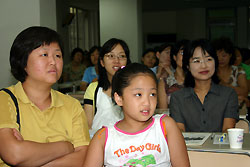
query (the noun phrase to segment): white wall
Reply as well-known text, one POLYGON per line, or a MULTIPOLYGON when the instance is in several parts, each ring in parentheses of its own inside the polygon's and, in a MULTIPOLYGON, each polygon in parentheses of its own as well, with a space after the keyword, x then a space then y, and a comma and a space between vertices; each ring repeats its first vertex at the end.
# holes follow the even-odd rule
POLYGON ((138 14, 138 10, 141 10, 140 5, 140 1, 136 0, 100 0, 100 40, 101 45, 102 45, 109 39, 113 37, 122 39, 128 44, 131 54, 131 61, 134 62, 138 62, 140 58, 140 54, 142 51, 141 45, 142 41, 141 34, 142 33, 140 28, 141 26, 141 18, 138 17, 142 16, 138 14))
POLYGON ((42 25, 45 26, 48 24, 51 28, 56 29, 53 23, 51 23, 55 21, 55 13, 56 9, 54 8, 55 4, 55 0, 5 0, 1 0, 0 5, 0 18, 1 22, 0 27, 0 41, 1 45, 0 54, 0 76, 1 80, 0 81, 0 88, 10 86, 8 85, 13 84, 16 82, 10 73, 9 56, 10 49, 13 42, 18 33, 19 33, 27 27, 37 25, 41 25, 41 19, 42 21, 42 25), (44 5, 40 13, 40 1, 45 1, 41 3, 44 5), (47 16, 43 15, 46 14, 47 16))
POLYGON ((57 24, 56 7, 56 0, 40 0, 40 25, 43 26, 49 27, 55 30, 57 30, 57 24))

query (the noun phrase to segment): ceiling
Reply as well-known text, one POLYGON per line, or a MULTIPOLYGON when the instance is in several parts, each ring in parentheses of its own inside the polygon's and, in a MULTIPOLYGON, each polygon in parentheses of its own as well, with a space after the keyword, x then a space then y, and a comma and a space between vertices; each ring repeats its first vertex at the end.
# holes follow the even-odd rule
MULTIPOLYGON (((250 0, 141 0, 142 2, 142 11, 144 12, 174 10, 184 9, 191 8, 204 8, 227 7, 247 6, 250 6, 250 0)), ((99 0, 65 0, 68 1, 75 6, 79 6, 82 7, 84 6, 88 8, 97 8, 98 10, 99 4, 99 0)))
POLYGON ((250 0, 152 0, 142 0, 142 10, 145 11, 158 11, 171 10, 175 10, 191 8, 203 8, 228 7, 247 6, 249 6, 250 4, 250 0))

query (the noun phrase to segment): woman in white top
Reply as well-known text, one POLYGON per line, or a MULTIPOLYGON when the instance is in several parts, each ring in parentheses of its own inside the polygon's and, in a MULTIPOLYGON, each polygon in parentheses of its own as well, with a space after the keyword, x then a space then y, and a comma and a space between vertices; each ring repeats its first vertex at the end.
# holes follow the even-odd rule
POLYGON ((98 83, 94 82, 89 85, 85 93, 84 98, 84 109, 87 115, 89 128, 91 129, 90 134, 94 134, 98 129, 105 125, 113 124, 117 121, 123 118, 123 115, 119 106, 115 106, 112 101, 111 96, 111 84, 112 78, 116 71, 120 69, 121 67, 125 66, 131 62, 129 56, 129 49, 127 45, 123 40, 112 38, 105 43, 102 47, 98 61, 99 77, 98 83))

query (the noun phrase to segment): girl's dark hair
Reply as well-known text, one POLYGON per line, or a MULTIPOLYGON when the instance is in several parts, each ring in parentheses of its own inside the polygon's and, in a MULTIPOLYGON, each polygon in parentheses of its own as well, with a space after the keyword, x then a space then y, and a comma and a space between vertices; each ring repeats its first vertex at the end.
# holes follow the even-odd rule
POLYGON ((112 79, 112 93, 111 93, 113 100, 115 91, 119 96, 122 96, 123 94, 123 90, 130 85, 131 80, 139 74, 143 74, 151 76, 154 80, 157 86, 157 79, 154 72, 149 68, 145 65, 137 63, 131 63, 123 68, 118 70, 115 74, 112 79))
POLYGON ((99 86, 101 87, 105 90, 107 90, 111 85, 110 81, 108 79, 106 68, 101 65, 101 60, 103 60, 105 54, 110 52, 119 44, 121 45, 124 50, 125 54, 127 58, 127 65, 131 63, 130 56, 130 52, 128 46, 124 41, 120 39, 112 38, 105 42, 104 44, 101 49, 101 50, 98 61, 99 79, 98 78, 99 86))
POLYGON ((215 51, 209 41, 205 39, 197 39, 199 40, 195 40, 188 44, 184 49, 184 55, 186 56, 183 56, 183 65, 182 67, 184 71, 186 74, 184 83, 185 87, 193 87, 193 89, 195 85, 195 81, 194 78, 191 73, 189 69, 190 60, 193 56, 194 52, 197 47, 199 47, 202 49, 203 53, 207 52, 215 61, 215 71, 212 77, 212 81, 217 84, 219 83, 219 79, 217 75, 218 59, 216 55, 215 51))
POLYGON ((212 42, 213 48, 214 46, 215 51, 222 50, 223 50, 227 53, 232 55, 229 62, 229 65, 233 65, 236 59, 235 51, 234 49, 234 45, 231 40, 230 38, 226 37, 222 37, 218 39, 216 39, 212 42))
POLYGON ((175 70, 177 67, 177 65, 175 59, 174 61, 174 56, 178 56, 177 55, 180 49, 184 50, 184 49, 189 42, 189 40, 183 39, 185 40, 178 41, 172 48, 170 53, 171 63, 172 66, 175 70))
POLYGON ((71 53, 71 60, 73 60, 76 53, 80 52, 82 55, 83 57, 85 55, 84 51, 80 48, 76 47, 78 48, 73 49, 73 51, 71 53))
POLYGON ((63 56, 63 44, 59 35, 56 31, 53 30, 46 27, 34 26, 26 29, 19 33, 15 39, 11 47, 9 62, 10 60, 11 71, 12 75, 20 82, 24 82, 27 76, 25 69, 27 65, 27 61, 30 54, 33 50, 43 45, 49 45, 54 42, 58 44, 61 50, 63 56))

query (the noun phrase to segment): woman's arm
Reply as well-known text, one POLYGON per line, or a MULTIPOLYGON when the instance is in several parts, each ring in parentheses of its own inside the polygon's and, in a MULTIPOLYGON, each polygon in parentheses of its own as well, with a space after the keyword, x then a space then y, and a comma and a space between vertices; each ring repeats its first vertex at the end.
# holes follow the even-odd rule
POLYGON ((98 84, 98 82, 94 82, 92 83, 88 86, 86 91, 84 95, 84 108, 83 106, 88 122, 88 126, 90 130, 92 126, 92 122, 94 117, 94 106, 93 104, 97 102, 94 102, 95 98, 95 92, 97 88, 98 84))
POLYGON ((101 128, 103 129, 98 130, 91 141, 90 145, 89 146, 87 154, 83 167, 103 167, 104 161, 104 147, 106 138, 105 137, 105 128, 101 128))
POLYGON ((29 141, 21 140, 23 139, 16 134, 15 135, 11 128, 4 128, 0 129, 0 157, 6 162, 14 166, 41 166, 53 160, 61 157, 71 153, 74 151, 73 145, 70 142, 64 141, 48 143, 40 143, 29 141))
POLYGON ((158 108, 163 109, 167 109, 168 107, 168 100, 167 95, 165 89, 165 83, 163 78, 160 78, 158 84, 158 92, 157 90, 158 94, 158 108))
POLYGON ((248 95, 248 86, 246 78, 246 75, 244 74, 239 74, 237 80, 238 85, 237 87, 233 87, 238 95, 238 96, 242 96, 247 97, 248 95))
POLYGON ((222 132, 227 132, 227 129, 232 128, 234 128, 236 123, 236 120, 239 119, 238 106, 238 99, 236 91, 234 89, 228 90, 226 91, 230 93, 225 95, 228 97, 227 103, 225 109, 223 123, 222 132), (229 92, 230 91, 232 92, 229 92))
POLYGON ((93 111, 93 105, 88 104, 84 104, 84 110, 87 118, 88 124, 89 129, 91 129, 94 116, 93 111))
POLYGON ((236 123, 236 120, 233 118, 224 118, 223 123, 222 133, 223 132, 227 132, 227 129, 232 128, 234 128, 236 123))
POLYGON ((82 146, 75 148, 74 152, 66 155, 60 158, 54 160, 50 162, 43 166, 41 167, 70 167, 68 166, 75 167, 82 167, 84 161, 87 153, 88 146, 82 146))
POLYGON ((170 155, 172 167, 189 167, 190 165, 189 159, 185 142, 182 134, 177 126, 176 122, 171 118, 167 116, 161 120, 165 122, 167 134, 166 133, 166 138, 167 138, 170 155))
POLYGON ((181 108, 179 108, 180 104, 181 104, 179 99, 179 95, 175 95, 177 94, 175 92, 171 94, 170 104, 169 107, 170 111, 170 115, 177 123, 178 128, 183 132, 185 132, 185 126, 184 121, 185 123, 185 118, 184 118, 182 113, 181 112, 181 108))

